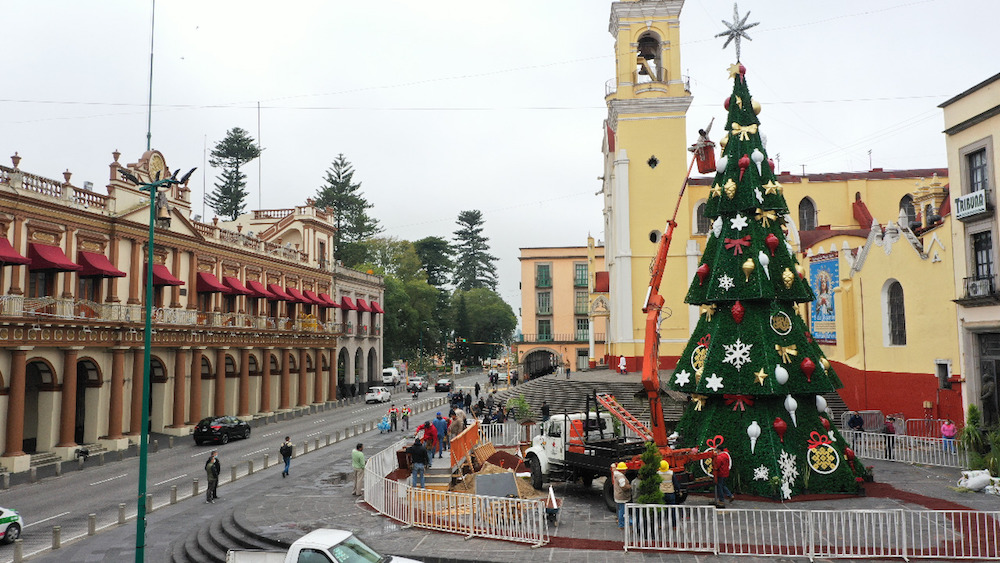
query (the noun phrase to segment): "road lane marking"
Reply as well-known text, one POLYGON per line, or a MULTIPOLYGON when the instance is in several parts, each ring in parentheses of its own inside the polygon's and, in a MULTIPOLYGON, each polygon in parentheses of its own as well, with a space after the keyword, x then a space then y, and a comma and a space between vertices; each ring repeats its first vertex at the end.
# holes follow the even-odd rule
POLYGON ((257 454, 265 452, 269 450, 269 448, 265 448, 263 449, 262 449, 244 454, 240 457, 246 457, 257 454))
POLYGON ((318 419, 320 420, 313 421, 313 424, 318 424, 323 422, 327 419, 324 418, 322 419, 318 419))
POLYGON ((126 474, 123 474, 113 477, 99 481, 98 482, 90 483, 90 486, 92 486, 108 482, 125 477, 127 476, 127 472, 126 474))
POLYGON ((24 525, 24 529, 34 525, 44 523, 44 522, 70 514, 71 513, 67 511, 60 514, 43 519, 31 522, 31 523, 24 525))
POLYGON ((153 486, 158 486, 175 480, 180 479, 187 476, 189 474, 184 474, 153 484, 153 486))
POLYGON ((311 433, 306 435, 306 437, 309 437, 323 433, 323 431, 316 431, 318 432, 311 433))
POLYGON ((261 435, 261 437, 267 437, 275 435, 276 435, 280 432, 275 431, 275 432, 266 433, 261 435))

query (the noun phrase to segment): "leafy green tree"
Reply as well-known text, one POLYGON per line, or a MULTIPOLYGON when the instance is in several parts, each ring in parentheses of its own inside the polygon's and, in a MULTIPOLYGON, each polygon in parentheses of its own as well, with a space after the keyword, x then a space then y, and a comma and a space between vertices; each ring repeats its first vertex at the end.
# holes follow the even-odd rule
POLYGON ((413 243, 417 254, 421 261, 429 283, 437 287, 446 285, 454 267, 454 250, 448 241, 440 237, 428 236, 413 243))
POLYGON ((506 344, 511 342, 517 321, 512 309, 496 292, 485 288, 477 288, 466 292, 456 291, 453 299, 456 299, 455 329, 456 337, 465 338, 470 342, 485 342, 497 344, 471 344, 466 347, 465 360, 492 357, 506 344))
POLYGON ((364 250, 367 265, 386 274, 395 276, 403 280, 424 279, 424 275, 421 269, 421 262, 413 243, 393 237, 374 237, 359 243, 364 250))
POLYGON ((334 258, 343 261, 345 265, 354 266, 366 260, 364 249, 359 247, 361 242, 378 234, 382 230, 377 221, 367 213, 372 206, 360 191, 361 183, 353 181, 354 168, 341 152, 333 161, 324 178, 325 184, 318 189, 314 205, 318 208, 330 208, 334 218, 334 224, 337 230, 334 243, 334 258))
POLYGON ((471 334, 471 326, 465 298, 463 294, 456 292, 454 310, 454 320, 452 324, 456 341, 454 351, 454 359, 458 361, 466 361, 471 360, 469 342, 471 334))
POLYGON ((481 210, 468 210, 460 212, 457 222, 460 228, 454 232, 455 238, 454 246, 457 252, 453 277, 454 283, 457 289, 466 291, 477 288, 487 288, 495 291, 497 286, 496 271, 495 263, 497 258, 489 253, 488 238, 482 235, 484 221, 481 210))
POLYGON ((210 154, 209 162, 211 166, 222 169, 214 190, 205 196, 207 205, 222 217, 228 220, 235 220, 246 208, 245 200, 248 195, 246 187, 246 175, 242 173, 241 167, 260 156, 261 150, 249 133, 241 128, 235 127, 228 131, 226 137, 216 145, 210 154))
POLYGON ((664 504, 664 499, 663 494, 660 490, 660 485, 662 481, 662 477, 658 474, 659 465, 662 458, 658 448, 653 442, 647 442, 646 447, 641 457, 643 464, 638 471, 640 481, 638 494, 636 501, 642 504, 664 504))

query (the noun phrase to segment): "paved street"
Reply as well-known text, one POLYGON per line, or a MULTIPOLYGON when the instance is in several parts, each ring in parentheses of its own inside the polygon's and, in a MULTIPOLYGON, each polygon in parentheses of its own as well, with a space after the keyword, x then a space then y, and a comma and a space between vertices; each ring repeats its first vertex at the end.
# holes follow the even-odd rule
MULTIPOLYGON (((0 505, 17 509, 25 519, 26 525, 23 534, 25 556, 51 546, 52 526, 61 526, 63 541, 86 533, 88 514, 96 514, 98 528, 117 522, 119 503, 125 503, 129 521, 125 527, 133 529, 133 539, 127 543, 134 546, 138 458, 132 457, 120 462, 108 462, 103 466, 89 467, 82 471, 68 470, 61 476, 41 480, 36 483, 17 486, 0 493, 0 505)), ((255 427, 249 440, 236 440, 224 445, 196 446, 190 437, 176 438, 173 449, 167 449, 165 436, 159 436, 160 451, 149 456, 147 487, 157 507, 169 499, 171 486, 176 485, 181 499, 191 494, 192 480, 198 478, 201 492, 205 487, 204 462, 212 448, 218 449, 223 468, 222 483, 228 482, 232 466, 239 465, 241 475, 246 474, 247 460, 253 460, 255 469, 260 471, 265 453, 270 456, 270 464, 275 464, 279 457, 277 450, 284 436, 289 434, 301 453, 302 444, 308 440, 311 452, 317 438, 324 445, 327 436, 354 426, 380 420, 389 405, 360 403, 255 427)), ((444 398, 444 393, 424 392, 416 402, 400 386, 394 400, 398 404, 407 403, 418 408, 429 406, 435 398, 444 398)), ((205 507, 189 500, 177 505, 185 511, 196 510, 200 512, 205 507)), ((0 561, 12 560, 12 546, 0 546, 0 561)), ((339 443, 334 451, 344 448, 349 452, 356 440, 339 443)), ((475 380, 469 377, 458 380, 460 385, 473 385, 475 380)), ((328 450, 320 450, 320 458, 328 450)))

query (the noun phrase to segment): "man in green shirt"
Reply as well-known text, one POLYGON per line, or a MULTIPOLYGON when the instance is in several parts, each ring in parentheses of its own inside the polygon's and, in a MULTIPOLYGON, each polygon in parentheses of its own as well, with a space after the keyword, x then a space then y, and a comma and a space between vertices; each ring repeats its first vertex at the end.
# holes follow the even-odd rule
POLYGON ((352 453, 352 466, 354 473, 354 496, 363 496, 363 485, 365 462, 365 457, 363 453, 363 443, 358 443, 352 453))

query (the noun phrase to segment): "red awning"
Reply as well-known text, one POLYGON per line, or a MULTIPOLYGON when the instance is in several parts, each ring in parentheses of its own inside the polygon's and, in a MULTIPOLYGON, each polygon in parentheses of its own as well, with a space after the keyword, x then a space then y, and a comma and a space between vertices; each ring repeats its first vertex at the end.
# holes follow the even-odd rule
POLYGON ((368 312, 372 312, 371 308, 365 300, 358 298, 357 301, 357 306, 359 311, 368 312))
POLYGON ((311 301, 314 304, 326 307, 327 305, 314 291, 308 290, 304 290, 303 294, 307 300, 311 301))
POLYGON ((370 304, 373 312, 376 313, 381 314, 385 314, 384 310, 381 308, 378 302, 372 301, 370 304))
POLYGON ((100 277, 104 278, 119 277, 125 277, 126 273, 114 267, 108 258, 103 254, 81 251, 78 254, 78 261, 82 267, 82 269, 79 274, 80 277, 100 277))
POLYGON ((231 290, 230 293, 242 295, 253 295, 253 292, 251 291, 242 284, 238 278, 230 276, 225 276, 223 279, 223 284, 231 290))
POLYGON ((339 308, 339 306, 328 294, 324 293, 318 293, 318 297, 325 302, 325 306, 333 308, 339 308))
POLYGON ((46 270, 67 272, 70 271, 79 271, 83 268, 68 259, 60 247, 33 243, 29 243, 29 257, 31 261, 30 270, 46 270))
POLYGON ((13 248, 8 239, 4 237, 5 238, 0 238, 0 262, 3 266, 12 265, 26 265, 31 263, 31 259, 21 255, 13 248))
MULTIPOLYGON (((180 286, 185 285, 185 283, 172 275, 165 265, 154 264, 152 274, 154 286, 180 286)), ((144 264, 144 274, 143 279, 145 284, 146 276, 146 268, 144 264)))
POLYGON ((206 272, 197 272, 197 293, 218 293, 233 294, 232 290, 221 283, 213 274, 206 272))
POLYGON ((265 288, 263 284, 257 281, 249 280, 247 284, 251 296, 260 298, 261 297, 272 300, 277 300, 277 296, 266 288, 265 288))
POLYGON ((282 287, 276 284, 268 284, 267 289, 274 295, 274 299, 278 300, 287 301, 294 301, 294 299, 286 293, 282 287))
POLYGON ((313 303, 308 299, 296 288, 286 286, 285 290, 290 297, 289 301, 307 304, 313 303))
POLYGON ((341 296, 341 304, 340 308, 344 310, 358 310, 351 298, 345 296, 341 296))

